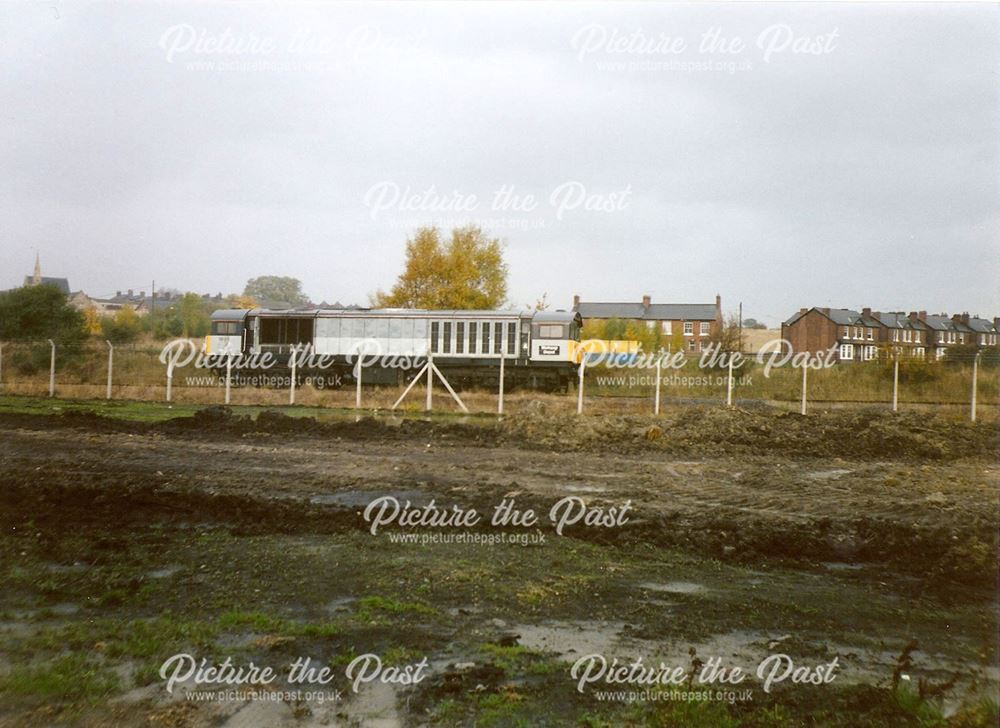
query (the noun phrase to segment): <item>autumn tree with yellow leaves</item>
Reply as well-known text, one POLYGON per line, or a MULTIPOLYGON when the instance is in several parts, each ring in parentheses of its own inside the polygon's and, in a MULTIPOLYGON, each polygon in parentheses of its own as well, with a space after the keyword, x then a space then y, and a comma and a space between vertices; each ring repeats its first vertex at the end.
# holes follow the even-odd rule
POLYGON ((501 240, 487 236, 481 229, 473 225, 452 230, 450 238, 444 241, 437 227, 422 227, 406 242, 406 260, 404 270, 388 294, 380 290, 370 298, 374 306, 386 308, 461 309, 494 309, 502 307, 506 301, 508 267, 504 261, 501 240))

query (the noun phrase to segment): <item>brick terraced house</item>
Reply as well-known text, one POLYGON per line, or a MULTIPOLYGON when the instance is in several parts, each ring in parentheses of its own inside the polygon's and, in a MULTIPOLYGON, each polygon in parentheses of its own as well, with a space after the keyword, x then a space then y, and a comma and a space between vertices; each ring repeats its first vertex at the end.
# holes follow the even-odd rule
POLYGON ((707 344, 710 337, 721 332, 723 324, 720 295, 716 295, 714 304, 654 304, 649 295, 642 296, 642 302, 582 302, 579 295, 574 295, 572 311, 579 313, 585 324, 589 320, 607 320, 616 319, 641 322, 647 326, 659 328, 661 333, 668 336, 679 335, 683 337, 685 349, 692 352, 699 351, 707 344))
POLYGON ((816 307, 802 309, 782 324, 782 338, 790 343, 792 351, 822 352, 836 346, 837 361, 868 361, 878 358, 882 352, 897 351, 901 356, 942 359, 950 346, 975 346, 981 349, 990 346, 997 346, 1000 341, 1000 318, 989 320, 971 316, 967 313, 950 317, 944 314, 928 315, 926 311, 914 312, 878 312, 864 307, 861 311, 816 307))

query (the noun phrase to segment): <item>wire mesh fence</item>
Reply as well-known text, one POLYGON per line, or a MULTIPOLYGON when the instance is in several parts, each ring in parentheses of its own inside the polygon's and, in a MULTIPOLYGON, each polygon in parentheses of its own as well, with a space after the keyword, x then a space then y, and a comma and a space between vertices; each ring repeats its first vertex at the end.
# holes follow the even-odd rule
MULTIPOLYGON (((0 393, 9 395, 52 396, 71 399, 119 399, 219 405, 227 400, 234 405, 281 406, 292 402, 290 372, 264 372, 241 368, 230 371, 228 389, 225 367, 178 366, 168 384, 168 368, 159 343, 113 345, 91 341, 75 346, 54 346, 48 341, 0 343, 0 393)), ((541 404, 554 412, 652 414, 659 399, 659 409, 688 406, 769 406, 796 412, 802 410, 803 380, 801 367, 780 366, 769 369, 751 355, 739 368, 701 366, 696 358, 676 367, 605 365, 584 367, 582 397, 579 378, 574 376, 566 393, 545 394, 505 384, 503 411, 511 414, 541 404)), ((996 418, 1000 409, 1000 367, 982 364, 973 358, 932 361, 885 357, 873 361, 845 363, 807 370, 805 399, 808 411, 853 407, 882 407, 931 410, 969 417, 974 410, 981 417, 996 418), (972 409, 974 379, 976 407, 972 409)), ((337 408, 357 407, 359 399, 352 377, 305 371, 296 372, 294 403, 301 405, 337 408)), ((499 367, 494 367, 497 384, 458 391, 463 404, 472 412, 493 413, 498 411, 499 367)), ((360 398, 363 409, 390 409, 399 398, 405 385, 364 385, 360 398)), ((439 380, 434 381, 434 409, 455 410, 459 408, 439 380)), ((399 405, 404 409, 424 409, 425 397, 412 395, 399 405)), ((422 393, 425 386, 421 381, 415 388, 422 393)), ((448 368, 440 367, 446 379, 448 368)))

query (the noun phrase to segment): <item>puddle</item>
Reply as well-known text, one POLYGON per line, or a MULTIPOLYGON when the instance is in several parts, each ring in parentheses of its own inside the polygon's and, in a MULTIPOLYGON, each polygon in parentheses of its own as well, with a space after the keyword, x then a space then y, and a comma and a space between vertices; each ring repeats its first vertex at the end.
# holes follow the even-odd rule
POLYGON ((402 507, 408 500, 411 506, 423 506, 430 502, 431 498, 423 492, 414 490, 405 491, 351 490, 347 490, 334 493, 317 495, 310 498, 309 503, 319 505, 335 505, 350 508, 365 507, 378 497, 389 496, 396 498, 402 507))
POLYGON ((564 485, 563 489, 570 492, 595 493, 602 493, 607 492, 607 488, 597 486, 577 485, 564 485))
POLYGON ((852 473, 853 471, 846 469, 831 469, 829 470, 817 471, 807 474, 808 477, 814 480, 832 480, 837 479, 845 475, 852 473))
POLYGON ((390 685, 379 682, 371 682, 361 688, 358 694, 351 698, 345 707, 349 725, 361 725, 367 728, 401 728, 404 724, 396 708, 396 690, 390 685))
POLYGON ((177 565, 174 565, 165 567, 147 572, 147 576, 150 578, 159 579, 169 578, 180 571, 181 567, 177 565))
POLYGON ((92 568, 89 565, 78 562, 74 562, 73 564, 50 563, 45 565, 45 569, 52 573, 63 574, 82 573, 92 568))
POLYGON ((574 660, 583 655, 597 653, 607 656, 637 657, 645 654, 652 643, 648 641, 632 638, 625 634, 625 622, 580 621, 578 622, 551 622, 533 625, 517 625, 511 629, 520 636, 518 643, 528 648, 557 654, 560 659, 574 660))
POLYGON ((686 594, 690 595, 707 593, 708 589, 702 585, 693 582, 677 581, 661 583, 646 582, 638 584, 639 588, 651 591, 675 594, 686 594))
POLYGON ((836 571, 858 571, 864 568, 862 564, 855 564, 843 562, 822 562, 822 566, 829 570, 836 571))
POLYGON ((331 613, 343 613, 352 611, 353 605, 356 601, 356 597, 342 597, 330 601, 326 606, 326 610, 331 613))

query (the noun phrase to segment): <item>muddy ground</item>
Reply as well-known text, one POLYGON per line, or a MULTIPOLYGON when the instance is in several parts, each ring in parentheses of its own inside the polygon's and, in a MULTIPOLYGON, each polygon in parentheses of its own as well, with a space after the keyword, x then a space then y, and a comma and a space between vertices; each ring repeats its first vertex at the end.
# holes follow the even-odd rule
POLYGON ((736 725, 994 725, 997 699, 997 543, 1000 485, 996 428, 914 414, 856 411, 802 417, 785 413, 689 408, 663 418, 552 416, 541 406, 517 418, 436 421, 396 418, 322 422, 267 411, 254 419, 220 408, 158 423, 133 422, 76 412, 52 416, 0 413, 0 517, 3 525, 0 612, 0 725, 736 725), (742 685, 751 695, 721 694, 705 701, 600 694, 601 684, 578 691, 570 665, 590 653, 690 668, 712 657, 752 670, 766 656, 783 652, 802 665, 838 664, 837 678, 824 686, 780 684, 767 693, 755 675, 742 685), (334 669, 329 701, 299 694, 286 700, 194 700, 190 682, 168 693, 158 671, 165 659, 178 652, 282 668, 301 655, 334 669), (541 516, 534 527, 384 527, 373 535, 362 511, 381 495, 418 509, 429 504, 490 515, 505 498, 541 516), (399 666, 428 658, 425 680, 406 686, 373 682, 353 692, 343 672, 355 657, 371 652, 399 666), (552 506, 571 495, 595 512, 628 513, 613 526, 569 524, 559 536, 548 516, 552 506), (437 534, 475 534, 494 543, 428 542, 437 534), (419 542, 395 542, 398 534, 414 534, 419 542))

